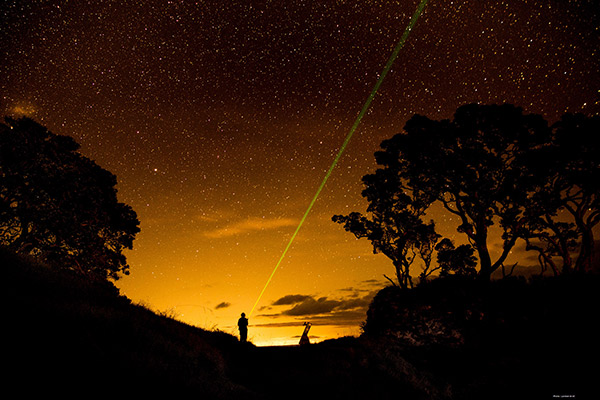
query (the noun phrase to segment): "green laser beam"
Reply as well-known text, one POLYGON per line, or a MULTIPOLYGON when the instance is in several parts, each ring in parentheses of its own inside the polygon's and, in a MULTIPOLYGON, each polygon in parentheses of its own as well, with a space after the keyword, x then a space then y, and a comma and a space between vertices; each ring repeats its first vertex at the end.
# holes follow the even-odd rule
POLYGON ((387 62, 381 74, 356 119, 345 139, 334 160, 327 172, 300 221, 273 270, 257 299, 249 315, 251 316, 265 291, 286 255, 293 242, 329 178, 345 150, 353 135, 367 111, 382 83, 392 66, 400 51, 403 47, 410 33, 423 11, 428 1, 429 0, 421 0, 406 29, 387 62))

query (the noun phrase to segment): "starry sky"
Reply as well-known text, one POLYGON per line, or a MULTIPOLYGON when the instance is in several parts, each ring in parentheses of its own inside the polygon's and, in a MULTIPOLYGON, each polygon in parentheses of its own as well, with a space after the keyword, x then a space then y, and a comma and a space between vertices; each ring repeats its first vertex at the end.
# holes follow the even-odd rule
MULTIPOLYGON (((82 146, 81 152, 118 176, 119 198, 137 211, 142 230, 128 254, 131 275, 117 281, 118 288, 133 301, 200 327, 235 333, 238 314, 250 311, 418 4, 418 0, 322 0, 94 1, 6 0, 0 6, 0 110, 3 115, 30 116, 56 133, 73 136, 82 146)), ((369 242, 359 241, 330 220, 332 215, 365 210, 360 177, 375 170, 373 154, 383 140, 401 131, 406 121, 416 113, 437 119, 450 118, 457 107, 466 103, 512 103, 553 122, 565 112, 600 113, 600 6, 596 0, 532 0, 464 1, 430 0, 379 92, 250 320, 249 339, 258 344, 297 343, 304 321, 312 321, 311 340, 358 334, 370 299, 386 282, 382 274, 393 275, 391 263, 382 255, 373 255, 369 242)), ((439 213, 437 223, 442 235, 455 235, 455 222, 439 213)))

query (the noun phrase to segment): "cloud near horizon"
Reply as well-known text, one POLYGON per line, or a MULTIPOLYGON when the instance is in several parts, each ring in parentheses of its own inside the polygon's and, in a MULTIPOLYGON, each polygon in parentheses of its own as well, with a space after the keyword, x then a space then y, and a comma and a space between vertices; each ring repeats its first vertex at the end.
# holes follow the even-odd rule
POLYGON ((375 295, 378 291, 370 291, 362 296, 357 296, 356 293, 339 299, 335 299, 325 296, 321 297, 317 297, 309 295, 294 294, 284 296, 273 302, 270 306, 288 306, 288 308, 276 314, 269 314, 264 316, 277 317, 281 316, 304 317, 308 317, 319 320, 323 323, 329 322, 335 324, 341 321, 351 320, 355 322, 365 317, 367 308, 375 295))
POLYGON ((227 308, 231 306, 231 303, 227 302, 222 302, 215 306, 215 309, 222 309, 227 308))
POLYGON ((292 305, 307 300, 311 298, 311 296, 305 295, 287 295, 285 296, 284 296, 272 303, 272 305, 292 305))
POLYGON ((290 218, 276 218, 272 219, 253 217, 251 217, 246 219, 215 230, 205 232, 204 236, 211 238, 222 238, 236 236, 242 234, 251 232, 272 230, 289 226, 295 226, 298 222, 297 220, 290 218))

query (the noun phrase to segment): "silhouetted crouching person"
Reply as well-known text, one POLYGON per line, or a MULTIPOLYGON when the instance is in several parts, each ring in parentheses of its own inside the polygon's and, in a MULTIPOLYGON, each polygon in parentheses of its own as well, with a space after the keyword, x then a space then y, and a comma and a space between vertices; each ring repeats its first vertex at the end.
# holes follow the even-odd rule
POLYGON ((311 323, 309 322, 304 322, 305 329, 304 330, 299 343, 301 345, 306 345, 310 344, 309 338, 308 335, 309 329, 310 331, 311 323))
POLYGON ((241 316, 238 321, 238 326, 240 333, 240 342, 246 342, 247 340, 248 324, 248 320, 245 316, 245 313, 241 313, 241 316))

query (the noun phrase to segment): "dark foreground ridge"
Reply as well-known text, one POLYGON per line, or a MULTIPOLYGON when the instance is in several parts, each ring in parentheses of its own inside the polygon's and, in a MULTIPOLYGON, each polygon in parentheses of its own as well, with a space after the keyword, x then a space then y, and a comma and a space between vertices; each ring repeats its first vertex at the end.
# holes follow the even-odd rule
POLYGON ((174 394, 190 391, 205 394, 208 398, 223 399, 243 397, 248 391, 226 377, 226 362, 220 348, 235 348, 238 339, 221 332, 209 332, 154 313, 142 306, 132 304, 126 297, 120 296, 117 287, 106 281, 92 282, 80 275, 66 271, 58 271, 24 258, 1 252, 0 259, 4 274, 7 311, 3 326, 7 337, 3 344, 3 357, 7 368, 4 374, 6 392, 19 396, 52 394, 71 395, 83 398, 93 394, 114 395, 120 394, 141 395, 157 393, 174 394))
POLYGON ((549 399, 571 394, 582 400, 591 392, 596 378, 595 355, 598 349, 597 279, 594 275, 581 282, 553 281, 538 288, 532 301, 523 297, 523 282, 492 291, 510 290, 515 300, 506 308, 479 293, 467 296, 463 290, 432 288, 438 297, 427 294, 428 304, 420 299, 417 291, 410 299, 390 288, 379 293, 372 305, 365 329, 367 333, 359 338, 343 338, 305 346, 257 347, 249 343, 240 343, 233 335, 199 329, 155 313, 119 295, 117 287, 107 282, 90 282, 79 275, 53 269, 0 250, 0 263, 3 267, 7 310, 4 326, 3 357, 5 369, 3 389, 20 397, 58 394, 65 398, 82 398, 101 395, 113 397, 159 395, 180 398, 187 395, 202 399, 454 399, 549 399), (468 315, 490 315, 474 323, 472 318, 446 318, 457 310, 465 310, 468 315), (483 309, 469 309, 473 303, 483 305, 483 309), (440 331, 450 340, 439 339, 440 331))

